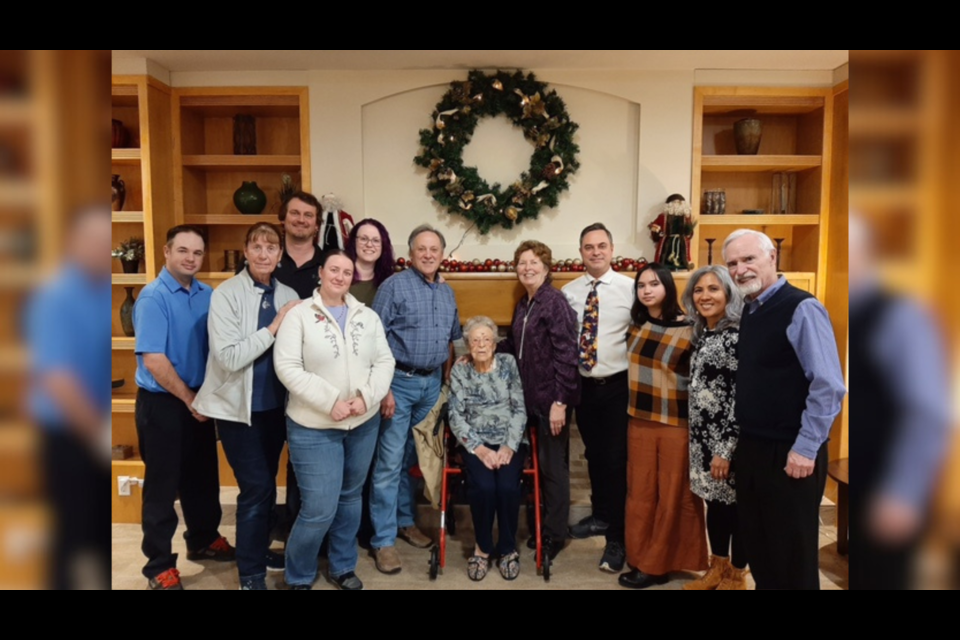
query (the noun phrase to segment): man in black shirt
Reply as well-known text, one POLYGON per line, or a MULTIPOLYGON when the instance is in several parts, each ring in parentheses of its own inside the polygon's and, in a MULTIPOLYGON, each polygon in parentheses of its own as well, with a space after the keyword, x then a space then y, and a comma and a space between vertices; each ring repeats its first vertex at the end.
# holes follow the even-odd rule
MULTIPOLYGON (((320 203, 314 195, 304 192, 297 192, 282 204, 279 214, 279 219, 283 227, 283 252, 273 275, 280 282, 294 289, 301 299, 311 298, 318 284, 318 277, 321 249, 317 246, 318 222, 320 203)), ((278 507, 278 537, 285 539, 296 518, 300 508, 300 493, 292 465, 288 459, 287 468, 287 479, 286 508, 278 507)))
POLYGON ((311 298, 318 283, 318 277, 320 250, 317 244, 318 219, 320 204, 316 197, 306 192, 297 192, 282 205, 279 216, 284 232, 284 250, 279 263, 273 275, 282 283, 294 289, 301 299, 311 298))

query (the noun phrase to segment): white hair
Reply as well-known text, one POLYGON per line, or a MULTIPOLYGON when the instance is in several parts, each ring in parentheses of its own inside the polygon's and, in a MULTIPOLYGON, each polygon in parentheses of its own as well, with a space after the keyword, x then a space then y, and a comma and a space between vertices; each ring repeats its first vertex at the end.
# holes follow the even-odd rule
POLYGON ((767 253, 772 253, 775 249, 774 244, 770 237, 763 233, 752 229, 738 229, 731 233, 725 240, 722 249, 722 257, 726 263, 726 250, 729 244, 738 239, 745 236, 752 236, 758 238, 761 250, 767 253))
POLYGON ((476 329, 482 327, 489 329, 492 333, 495 340, 498 334, 498 329, 496 324, 493 320, 486 316, 473 316, 466 322, 463 333, 465 338, 469 339, 471 333, 476 329))

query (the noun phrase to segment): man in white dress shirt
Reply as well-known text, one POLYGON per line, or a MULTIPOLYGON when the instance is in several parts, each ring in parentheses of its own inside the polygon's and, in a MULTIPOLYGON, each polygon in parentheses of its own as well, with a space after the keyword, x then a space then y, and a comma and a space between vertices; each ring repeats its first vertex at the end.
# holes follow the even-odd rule
POLYGON ((624 568, 624 529, 626 490, 627 442, 629 391, 628 387, 626 333, 631 320, 630 314, 634 298, 634 283, 630 278, 613 271, 611 265, 614 248, 612 235, 601 222, 585 227, 580 236, 580 252, 587 273, 568 284, 562 290, 578 317, 580 374, 582 379, 582 398, 576 412, 577 423, 584 443, 592 494, 592 514, 571 527, 570 536, 576 539, 605 534, 607 542, 599 567, 603 571, 618 573, 624 568))

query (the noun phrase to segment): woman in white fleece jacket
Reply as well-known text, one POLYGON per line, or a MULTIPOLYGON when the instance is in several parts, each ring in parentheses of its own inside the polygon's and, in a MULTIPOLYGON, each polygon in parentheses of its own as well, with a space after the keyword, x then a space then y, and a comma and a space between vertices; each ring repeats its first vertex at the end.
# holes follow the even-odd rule
POLYGON ((300 486, 303 504, 286 544, 286 582, 292 589, 309 589, 316 578, 318 553, 323 537, 328 535, 330 578, 343 590, 361 590, 363 585, 354 573, 358 557, 356 539, 361 517, 361 491, 371 464, 379 433, 380 403, 390 389, 395 364, 379 316, 348 293, 353 277, 354 264, 344 251, 332 249, 321 257, 320 284, 312 299, 306 300, 289 312, 275 339, 274 360, 278 377, 289 392, 286 414, 289 452, 300 486))
POLYGON ((283 555, 269 551, 270 518, 276 499, 276 475, 286 433, 284 415, 286 392, 274 371, 272 346, 285 315, 300 302, 294 290, 278 282, 272 275, 282 253, 279 230, 270 223, 257 223, 248 230, 244 247, 246 266, 240 273, 224 282, 212 293, 208 318, 209 352, 204 382, 192 405, 198 414, 214 419, 226 457, 234 471, 240 490, 237 502, 237 537, 236 558, 241 590, 266 590, 266 570, 283 568, 283 555))

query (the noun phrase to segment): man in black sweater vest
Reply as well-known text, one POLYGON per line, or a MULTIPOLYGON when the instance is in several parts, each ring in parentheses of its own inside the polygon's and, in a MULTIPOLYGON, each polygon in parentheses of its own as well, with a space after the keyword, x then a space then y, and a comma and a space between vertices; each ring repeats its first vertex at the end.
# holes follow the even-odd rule
POLYGON ((741 431, 735 458, 738 514, 748 561, 758 589, 819 589, 819 507, 825 486, 828 460, 826 442, 846 392, 833 331, 826 309, 810 294, 794 287, 776 272, 776 251, 770 238, 760 232, 744 229, 733 232, 724 242, 723 255, 731 274, 746 299, 740 330, 735 414, 741 431))

